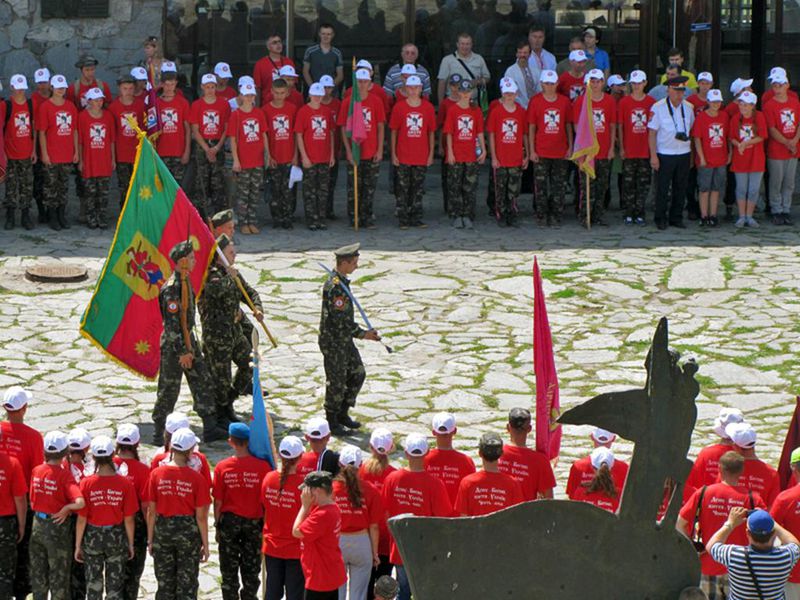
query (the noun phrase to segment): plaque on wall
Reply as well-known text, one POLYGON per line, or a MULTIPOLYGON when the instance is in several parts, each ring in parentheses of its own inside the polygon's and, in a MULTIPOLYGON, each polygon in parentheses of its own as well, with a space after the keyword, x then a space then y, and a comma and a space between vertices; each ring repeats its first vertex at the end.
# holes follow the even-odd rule
POLYGON ((41 13, 43 19, 62 18, 105 18, 109 17, 109 0, 42 0, 41 5, 42 9, 41 13))

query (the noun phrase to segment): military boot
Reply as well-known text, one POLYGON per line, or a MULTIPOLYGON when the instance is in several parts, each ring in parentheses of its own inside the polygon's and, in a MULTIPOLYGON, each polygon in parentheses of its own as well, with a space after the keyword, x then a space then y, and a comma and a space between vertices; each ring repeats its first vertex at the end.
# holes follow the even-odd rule
POLYGON ((37 209, 37 219, 39 224, 43 224, 48 223, 49 219, 48 213, 48 209, 44 206, 44 202, 39 198, 36 199, 37 209))
POLYGON ((155 446, 159 446, 163 445, 164 441, 164 434, 165 422, 154 422, 153 435, 152 442, 155 446))
POLYGON ((227 439, 228 435, 227 431, 219 426, 217 417, 214 415, 203 417, 203 442, 206 443, 227 439))
POLYGON ((57 210, 57 218, 60 225, 62 229, 70 229, 70 226, 66 218, 66 205, 60 205, 57 210))
POLYGON ((35 226, 31 218, 29 209, 23 209, 21 212, 21 225, 24 229, 29 230, 33 230, 35 226))
POLYGON ((343 409, 339 412, 338 419, 339 423, 344 426, 351 429, 359 429, 362 425, 361 423, 355 420, 348 415, 350 407, 349 405, 345 405, 343 409))
POLYGON ((53 209, 49 211, 49 216, 48 220, 50 228, 55 231, 60 231, 62 228, 60 223, 58 219, 57 210, 53 209))
POLYGON ((6 213, 6 218, 4 228, 6 230, 10 230, 14 229, 15 225, 15 210, 12 208, 7 208, 6 213))
POLYGON ((326 419, 328 423, 331 434, 335 436, 343 436, 348 433, 346 429, 340 424, 337 414, 331 411, 326 411, 326 419))

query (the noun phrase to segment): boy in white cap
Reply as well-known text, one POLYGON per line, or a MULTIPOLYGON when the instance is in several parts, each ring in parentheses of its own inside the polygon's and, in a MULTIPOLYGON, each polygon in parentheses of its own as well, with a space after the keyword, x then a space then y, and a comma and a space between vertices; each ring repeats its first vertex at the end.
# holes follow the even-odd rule
POLYGON ((230 66, 224 62, 218 62, 214 67, 214 71, 213 72, 217 80, 217 95, 229 101, 236 98, 238 95, 237 90, 234 86, 230 86, 229 83, 233 76, 230 66))
MULTIPOLYGON (((45 181, 41 156, 41 147, 37 146, 37 155, 41 158, 34 164, 33 171, 33 196, 36 201, 38 218, 39 223, 48 222, 45 195, 45 181)), ((32 101, 34 118, 35 123, 41 105, 52 96, 52 92, 50 80, 51 76, 50 72, 47 68, 43 67, 35 71, 34 76, 35 87, 30 99, 32 101)), ((37 135, 36 144, 40 143, 37 135)))
MULTIPOLYGON (((341 129, 335 126, 334 137, 334 155, 336 160, 329 171, 330 177, 329 183, 325 218, 328 220, 336 220, 334 208, 334 198, 339 172, 339 159, 342 153, 342 140, 341 129)), ((321 106, 328 109, 331 115, 332 123, 336 124, 340 110, 342 105, 342 101, 334 95, 336 89, 334 85, 334 79, 329 75, 323 75, 318 82, 324 87, 325 93, 321 101, 321 106)), ((293 214, 295 209, 296 199, 293 199, 292 210, 293 214)), ((298 189, 295 186, 293 193, 298 189)), ((302 101, 299 106, 302 107, 302 101)))
POLYGON ((690 473, 685 482, 684 499, 688 498, 695 490, 705 485, 709 485, 716 482, 719 476, 719 461, 722 455, 737 448, 727 435, 726 427, 731 424, 744 422, 743 414, 738 408, 721 408, 718 416, 714 419, 712 430, 720 438, 717 442, 701 449, 697 455, 690 473))
MULTIPOLYGON (((392 102, 389 96, 382 86, 374 82, 374 70, 372 64, 364 59, 360 59, 356 66, 356 70, 365 69, 369 75, 369 82, 367 87, 370 93, 378 98, 383 105, 387 122, 391 112, 392 102)), ((349 105, 352 94, 353 87, 348 87, 345 91, 341 103, 349 105)))
POLYGON ((147 91, 147 86, 149 79, 147 72, 143 67, 133 67, 130 72, 130 74, 135 80, 134 96, 143 102, 147 91))
MULTIPOLYGON (((770 84, 769 88, 765 90, 761 97, 762 107, 768 102, 774 98, 775 93, 770 86, 774 79, 788 79, 788 74, 785 68, 778 66, 771 68, 766 81, 770 84)), ((786 94, 791 98, 800 99, 796 91, 789 89, 786 94)))
MULTIPOLYGON (((0 449, 0 480, 3 484, 0 488, 0 598, 15 598, 14 583, 18 558, 18 542, 24 538, 26 530, 27 511, 27 493, 28 489, 22 467, 19 461, 7 453, 4 449, 0 449)), ((0 432, 0 443, 3 436, 0 432)))
POLYGON ((621 76, 617 74, 613 74, 609 76, 607 83, 608 91, 614 100, 618 102, 626 95, 626 80, 621 76))
POLYGON ((584 93, 585 87, 584 81, 586 72, 586 66, 589 59, 583 49, 574 50, 569 53, 569 70, 562 73, 559 77, 557 87, 557 93, 567 97, 572 103, 577 98, 584 93))
POLYGON ((757 439, 757 435, 753 427, 745 422, 728 424, 725 429, 726 434, 732 441, 736 449, 745 459, 744 468, 740 480, 741 485, 759 494, 770 507, 780 491, 780 483, 777 470, 757 457, 755 448, 757 439))
POLYGON ((769 133, 766 152, 769 173, 768 188, 768 200, 771 210, 773 225, 793 225, 790 212, 795 184, 797 161, 800 152, 800 128, 797 123, 800 118, 800 100, 789 95, 789 81, 785 73, 777 72, 774 68, 770 75, 772 98, 766 101, 762 96, 762 109, 766 120, 769 133))
POLYGON ((177 93, 177 71, 162 71, 161 78, 162 82, 161 92, 156 102, 161 127, 160 134, 156 141, 156 148, 159 155, 180 186, 190 157, 191 145, 191 129, 189 121, 190 106, 186 99, 177 93))
MULTIPOLYGON (((67 436, 69 449, 67 457, 64 462, 64 468, 69 471, 77 484, 81 483, 86 476, 92 475, 95 471, 95 465, 90 450, 92 438, 86 429, 78 427, 70 431, 67 436)), ((86 597, 87 583, 83 562, 74 557, 71 566, 71 591, 75 597, 86 597)), ((73 514, 70 518, 74 534, 76 531, 76 522, 78 518, 78 514, 73 514)), ((73 547, 75 544, 75 538, 73 538, 73 547)))
POLYGON ((707 107, 707 97, 708 93, 713 87, 714 82, 713 75, 709 72, 702 72, 697 75, 697 93, 687 96, 686 99, 695 109, 696 115, 707 107))
POLYGON ((457 432, 455 416, 450 413, 441 412, 433 416, 431 430, 436 442, 436 448, 425 454, 424 461, 425 470, 443 482, 447 491, 451 504, 455 502, 461 480, 468 475, 475 473, 476 469, 473 459, 467 455, 453 448, 453 439, 457 432))
MULTIPOLYGON (((404 64, 400 69, 400 78, 398 87, 392 92, 396 101, 407 99, 409 94, 407 88, 409 78, 417 75, 417 69, 415 65, 411 64, 404 64)), ((387 79, 388 81, 388 74, 387 79)))
POLYGON ((34 81, 36 86, 31 96, 34 106, 34 111, 37 112, 40 105, 45 101, 50 98, 52 93, 51 84, 51 74, 48 68, 42 67, 44 68, 37 69, 34 74, 34 81))
POLYGON ((629 225, 636 224, 641 226, 645 224, 645 202, 649 195, 652 172, 649 159, 649 148, 647 123, 651 107, 656 101, 645 93, 647 78, 643 70, 633 70, 630 75, 631 93, 620 100, 617 107, 618 113, 618 124, 617 128, 623 179, 622 194, 622 204, 624 215, 624 224, 629 225))
POLYGON ((136 81, 133 76, 124 75, 117 79, 118 96, 109 106, 108 110, 114 117, 116 133, 115 140, 115 156, 120 208, 124 205, 132 175, 138 143, 137 131, 130 125, 129 119, 133 120, 140 129, 146 130, 145 117, 146 107, 144 99, 135 95, 136 81))
POLYGON ((330 425, 326 419, 321 417, 312 417, 304 426, 305 438, 311 448, 303 454, 297 466, 297 474, 304 476, 313 471, 321 470, 326 471, 336 476, 339 470, 339 454, 327 448, 331 435, 330 425))
POLYGON ((10 98, 2 102, 2 119, 5 123, 4 134, 4 142, 7 159, 4 205, 6 209, 5 230, 12 230, 16 224, 16 210, 20 211, 20 224, 27 230, 32 230, 35 226, 30 214, 30 203, 33 192, 33 166, 37 159, 37 149, 34 141, 35 131, 33 102, 25 97, 28 86, 25 75, 17 74, 12 76, 9 83, 11 90, 10 98))
POLYGON ((262 106, 266 121, 266 128, 269 150, 268 167, 266 173, 266 180, 270 190, 269 205, 274 227, 293 229, 292 219, 296 202, 296 187, 289 189, 288 185, 292 166, 298 165, 298 154, 293 131, 297 107, 288 101, 289 89, 286 81, 280 78, 272 82, 269 93, 271 100, 262 106))
POLYGON ((224 150, 225 131, 231 112, 227 99, 217 95, 217 78, 213 73, 204 74, 201 80, 202 97, 192 103, 189 120, 195 145, 196 173, 196 184, 199 188, 199 196, 196 200, 202 207, 201 216, 209 216, 227 207, 225 193, 224 150))
MULTIPOLYGON (((297 89, 298 75, 293 65, 284 65, 279 70, 275 79, 281 78, 286 82, 288 89, 288 94, 286 101, 293 105, 298 109, 304 105, 304 100, 302 95, 297 89)), ((269 103, 273 98, 271 90, 261 97, 261 104, 262 108, 269 103)), ((328 77, 331 81, 332 86, 332 78, 328 77)))
MULTIPOLYGON (((164 425, 164 429, 160 432, 161 436, 157 438, 155 434, 159 432, 154 428, 154 434, 153 443, 157 444, 163 441, 163 447, 159 449, 152 458, 150 464, 151 471, 168 462, 170 456, 171 442, 172 436, 178 429, 189 428, 189 423, 188 418, 184 413, 176 412, 168 414, 164 425)), ((195 447, 191 455, 187 464, 193 469, 202 475, 211 486, 212 476, 208 461, 205 455, 195 447)))
MULTIPOLYGON (((568 497, 572 499, 578 494, 579 488, 584 487, 592 480, 596 472, 596 468, 592 467, 591 454, 574 462, 571 466, 565 491, 568 497)), ((629 468, 628 464, 617 457, 610 466, 611 475, 617 490, 621 493, 624 487, 629 468)), ((595 428, 589 435, 595 449, 600 447, 610 449, 616 438, 616 434, 600 428, 595 428)))
POLYGON ((78 162, 85 193, 87 226, 91 229, 106 229, 109 225, 107 209, 110 178, 115 166, 115 150, 116 128, 113 116, 110 112, 103 109, 104 95, 100 88, 93 88, 85 93, 88 104, 87 109, 81 112, 78 119, 79 163, 78 162))
MULTIPOLYGON (((698 111, 692 133, 694 141, 699 197, 700 226, 716 227, 718 223, 717 213, 720 196, 725 188, 727 176, 727 165, 731 159, 731 150, 729 142, 729 116, 721 110, 722 100, 721 90, 713 89, 706 94, 706 109, 698 111)), ((698 77, 704 77, 702 72, 698 77)))
POLYGON ((757 97, 752 91, 744 91, 738 95, 736 102, 739 107, 739 112, 733 115, 730 122, 730 143, 732 147, 732 156, 730 168, 735 177, 736 185, 736 198, 739 217, 735 224, 736 228, 760 226, 753 216, 759 197, 761 184, 765 168, 765 142, 769 134, 763 113, 756 109, 757 97))
POLYGON ((269 102, 266 98, 271 90, 273 81, 280 77, 280 69, 285 66, 290 66, 294 68, 295 64, 293 60, 283 55, 284 47, 283 41, 281 35, 276 32, 268 34, 266 41, 267 55, 258 60, 254 66, 253 73, 253 79, 262 105, 269 102))

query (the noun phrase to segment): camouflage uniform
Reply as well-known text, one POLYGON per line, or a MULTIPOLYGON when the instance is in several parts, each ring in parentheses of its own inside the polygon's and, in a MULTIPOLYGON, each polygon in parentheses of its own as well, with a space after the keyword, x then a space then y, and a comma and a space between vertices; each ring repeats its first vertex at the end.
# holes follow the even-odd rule
MULTIPOLYGON (((46 167, 40 160, 38 160, 33 166, 33 196, 36 202, 40 222, 44 222, 46 209, 45 208, 45 178, 44 171, 46 167)), ((37 139, 37 156, 41 157, 41 151, 38 144, 38 137, 37 139)))
MULTIPOLYGON (((204 214, 209 215, 219 211, 226 205, 225 190, 224 156, 219 152, 215 162, 209 162, 205 153, 199 145, 195 145, 196 172, 195 183, 198 191, 195 195, 202 206, 204 214)), ((219 144, 219 140, 205 140, 209 147, 213 147, 219 144)))
MULTIPOLYGON (((591 214, 591 224, 601 224, 604 211, 604 200, 605 192, 609 184, 609 178, 612 161, 605 159, 595 159, 595 178, 591 180, 590 188, 591 214)), ((585 174, 581 173, 580 180, 580 209, 579 218, 582 225, 587 226, 586 218, 587 214, 586 205, 586 178, 585 174)))
POLYGON ((7 174, 5 183, 6 191, 4 206, 8 209, 30 210, 30 203, 33 193, 33 165, 31 159, 7 159, 7 174))
POLYGON ((303 190, 304 208, 306 223, 309 227, 323 225, 326 212, 326 205, 329 191, 330 177, 330 170, 326 163, 313 164, 309 169, 303 169, 304 173, 303 178, 303 190))
POLYGON ((140 581, 144 568, 147 555, 147 531, 145 519, 142 511, 140 509, 135 515, 134 519, 135 523, 134 536, 134 558, 125 562, 124 568, 122 598, 125 600, 137 600, 139 593, 140 581))
POLYGON ((547 219, 550 223, 560 224, 563 214, 568 173, 568 164, 566 160, 540 157, 533 165, 535 184, 535 210, 537 219, 541 222, 547 219))
POLYGON ((82 544, 87 585, 86 600, 122 600, 123 594, 125 566, 128 560, 128 543, 124 525, 119 524, 111 527, 100 527, 87 525, 82 544), (105 596, 104 593, 104 578, 105 580, 105 596))
POLYGON ((86 213, 87 223, 90 228, 97 227, 104 228, 108 227, 107 209, 110 179, 110 177, 92 177, 84 179, 86 206, 86 213))
POLYGON ((494 185, 496 210, 499 211, 499 216, 507 220, 514 218, 518 212, 517 207, 517 199, 520 193, 521 185, 522 167, 500 167, 495 170, 494 176, 495 178, 494 185))
POLYGON ((66 205, 68 197, 69 176, 73 167, 72 163, 54 163, 48 166, 44 166, 43 172, 44 184, 44 206, 49 211, 60 207, 66 205))
POLYGON ((244 169, 240 172, 235 174, 237 189, 237 208, 238 220, 240 225, 256 225, 256 209, 258 204, 260 188, 263 181, 263 167, 257 167, 249 169, 244 169))
MULTIPOLYGON (((359 216, 359 225, 366 225, 374 222, 373 207, 373 200, 376 189, 380 166, 380 163, 375 162, 371 159, 363 159, 359 161, 358 170, 359 216)), ((354 215, 354 166, 348 163, 347 168, 348 210, 348 214, 352 219, 354 215)))
POLYGON ((116 173, 118 181, 118 187, 120 195, 119 202, 121 208, 125 203, 130 182, 133 170, 133 163, 128 163, 116 162, 116 173))
POLYGON ((451 218, 462 217, 467 217, 474 220, 479 168, 478 162, 462 163, 449 164, 447 170, 448 198, 448 213, 451 218))
POLYGON ((637 159, 624 159, 622 165, 623 180, 622 195, 622 200, 624 216, 634 218, 645 218, 645 202, 649 195, 652 175, 652 169, 648 158, 641 158, 637 159))
POLYGON ((13 584, 17 566, 17 548, 18 522, 15 515, 0 517, 0 598, 7 599, 14 598, 13 588, 13 584))
POLYGON ((423 210, 424 183, 427 170, 427 166, 407 165, 400 164, 396 169, 396 177, 395 188, 397 199, 399 221, 401 225, 413 225, 421 221, 423 210))
POLYGON ((202 541, 195 515, 166 517, 159 515, 156 518, 152 548, 154 570, 158 585, 156 600, 197 599, 199 568, 202 547, 202 541))
MULTIPOLYGON (((329 182, 326 207, 324 217, 328 218, 334 216, 334 195, 338 179, 339 169, 339 162, 337 159, 334 166, 329 169, 329 182)), ((352 206, 348 210, 349 215, 352 219, 352 206)))
POLYGON ((70 581, 71 565, 73 558, 73 530, 70 519, 60 525, 48 517, 45 518, 35 515, 30 542, 30 571, 31 583, 34 595, 37 600, 46 598, 49 590, 51 600, 67 600, 71 597, 70 592, 70 581))
POLYGON ((276 225, 287 226, 291 224, 294 211, 292 208, 292 196, 296 196, 296 185, 290 190, 288 186, 292 164, 286 164, 267 169, 266 179, 270 192, 270 199, 269 203, 270 211, 273 221, 276 225))
POLYGON ((263 519, 249 519, 226 511, 221 516, 216 528, 216 538, 219 548, 220 571, 222 579, 221 587, 223 600, 256 600, 260 582, 262 529, 264 524, 263 519), (239 591, 239 575, 241 571, 241 595, 239 591))
POLYGON ((181 163, 180 157, 160 157, 171 174, 172 174, 179 186, 181 186, 186 170, 186 165, 181 163))
POLYGON ((355 405, 356 399, 366 375, 360 355, 353 341, 354 338, 363 339, 366 331, 354 322, 354 307, 341 283, 350 286, 350 280, 334 271, 334 275, 328 278, 323 287, 320 329, 318 341, 323 356, 326 379, 325 411, 338 414, 355 405))

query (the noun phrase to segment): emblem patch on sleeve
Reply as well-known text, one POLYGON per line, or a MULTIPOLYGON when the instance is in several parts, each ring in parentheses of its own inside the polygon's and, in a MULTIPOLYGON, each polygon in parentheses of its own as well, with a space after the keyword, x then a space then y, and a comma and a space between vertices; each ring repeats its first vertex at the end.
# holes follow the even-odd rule
POLYGON ((177 313, 179 308, 179 307, 178 303, 174 301, 170 301, 169 303, 168 301, 167 308, 168 312, 173 313, 177 313))
POLYGON ((346 307, 347 301, 344 296, 337 296, 333 298, 333 305, 336 310, 344 310, 346 307))

